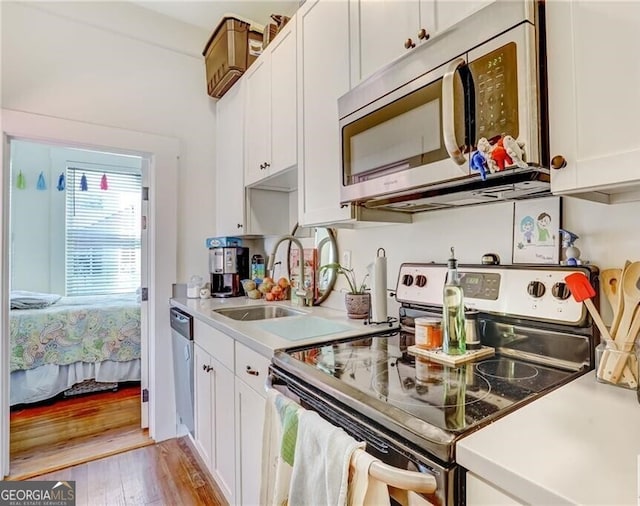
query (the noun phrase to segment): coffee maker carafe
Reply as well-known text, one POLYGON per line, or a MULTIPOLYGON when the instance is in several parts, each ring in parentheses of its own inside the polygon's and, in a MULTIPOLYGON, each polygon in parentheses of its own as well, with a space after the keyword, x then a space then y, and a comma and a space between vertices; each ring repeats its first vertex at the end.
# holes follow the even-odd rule
POLYGON ((233 297, 245 295, 242 285, 241 280, 249 278, 249 249, 246 247, 217 247, 209 249, 209 261, 211 277, 211 295, 214 297, 233 297))

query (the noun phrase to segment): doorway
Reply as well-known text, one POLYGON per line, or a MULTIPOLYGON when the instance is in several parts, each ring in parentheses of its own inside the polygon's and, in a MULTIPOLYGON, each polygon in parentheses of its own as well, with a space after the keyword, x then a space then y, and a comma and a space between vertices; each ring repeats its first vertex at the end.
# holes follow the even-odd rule
POLYGON ((141 336, 142 322, 141 300, 142 258, 148 254, 142 243, 142 205, 143 157, 62 146, 15 139, 10 141, 11 186, 10 193, 10 423, 11 458, 9 479, 20 479, 152 443, 142 425, 141 373, 147 358, 143 353, 141 336))
MULTIPOLYGON (((9 260, 10 230, 8 201, 11 184, 10 175, 9 140, 27 140, 77 148, 140 156, 148 165, 149 182, 143 182, 147 199, 143 204, 143 213, 146 230, 142 241, 148 241, 148 257, 141 260, 148 262, 148 277, 144 279, 145 268, 142 269, 142 285, 147 288, 148 299, 142 301, 142 311, 148 315, 141 319, 141 336, 151 336, 146 344, 148 360, 146 370, 143 360, 142 377, 143 401, 146 405, 141 415, 142 425, 148 424, 150 438, 157 442, 176 436, 175 401, 171 394, 173 377, 165 372, 171 369, 171 362, 165 351, 171 346, 168 314, 171 286, 176 280, 177 222, 177 174, 179 155, 179 142, 174 138, 3 109, 2 116, 3 141, 0 146, 3 163, 3 176, 0 182, 0 206, 2 210, 2 232, 0 236, 0 325, 3 336, 9 336, 9 285, 10 271, 9 260)), ((10 354, 9 339, 3 338, 0 342, 2 373, 0 380, 0 409, 2 413, 0 420, 0 454, 3 476, 9 475, 9 407, 10 401, 9 384, 10 354)))

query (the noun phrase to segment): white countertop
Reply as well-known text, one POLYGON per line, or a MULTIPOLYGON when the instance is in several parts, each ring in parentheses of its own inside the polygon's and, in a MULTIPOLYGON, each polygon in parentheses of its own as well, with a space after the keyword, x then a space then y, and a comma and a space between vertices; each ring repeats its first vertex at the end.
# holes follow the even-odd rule
MULTIPOLYGON (((271 358, 275 350, 288 348, 368 334, 383 332, 392 329, 387 325, 365 325, 363 320, 349 319, 345 311, 340 311, 320 306, 306 307, 293 306, 290 301, 278 302, 267 302, 263 300, 253 300, 245 297, 197 299, 179 298, 171 298, 171 305, 179 308, 192 315, 196 318, 221 331, 266 357, 271 358), (308 315, 287 317, 287 319, 301 319, 309 315, 320 317, 350 327, 347 331, 303 339, 290 340, 268 332, 259 327, 261 322, 274 320, 239 321, 228 318, 214 312, 218 308, 244 307, 264 304, 271 305, 277 305, 305 311, 308 315)), ((393 328, 398 328, 396 323, 393 328)))
POLYGON ((567 504, 632 505, 640 504, 638 499, 640 442, 640 406, 633 391, 596 382, 593 371, 462 439, 457 445, 457 461, 464 467, 522 501, 531 504, 567 504))

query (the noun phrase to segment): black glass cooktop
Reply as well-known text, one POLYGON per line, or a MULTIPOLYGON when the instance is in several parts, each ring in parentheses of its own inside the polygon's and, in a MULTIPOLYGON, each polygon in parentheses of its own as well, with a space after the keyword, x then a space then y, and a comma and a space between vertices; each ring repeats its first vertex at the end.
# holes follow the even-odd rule
POLYGON ((337 379, 367 395, 401 410, 447 432, 458 433, 465 431, 486 419, 567 381, 577 373, 543 366, 501 356, 496 356, 459 367, 450 367, 415 356, 407 352, 405 343, 406 335, 397 335, 389 337, 372 337, 286 352, 294 359, 337 379))

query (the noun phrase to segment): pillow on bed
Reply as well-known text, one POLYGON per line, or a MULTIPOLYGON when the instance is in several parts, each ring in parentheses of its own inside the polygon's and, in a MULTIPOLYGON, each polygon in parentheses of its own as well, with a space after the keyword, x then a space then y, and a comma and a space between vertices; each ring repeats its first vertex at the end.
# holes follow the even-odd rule
POLYGON ((11 291, 10 296, 10 305, 11 309, 41 309, 52 305, 61 299, 61 295, 55 294, 31 292, 27 291, 17 291, 11 291))

